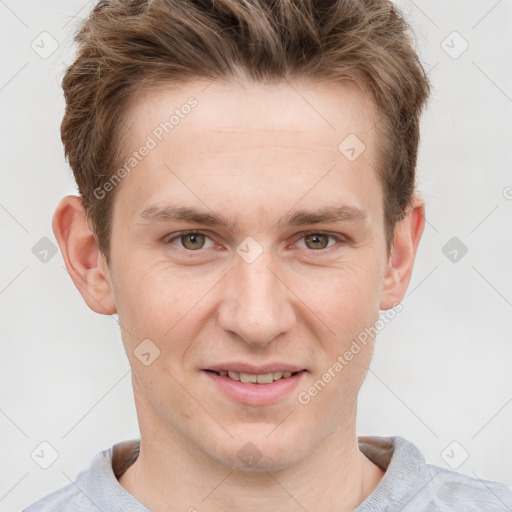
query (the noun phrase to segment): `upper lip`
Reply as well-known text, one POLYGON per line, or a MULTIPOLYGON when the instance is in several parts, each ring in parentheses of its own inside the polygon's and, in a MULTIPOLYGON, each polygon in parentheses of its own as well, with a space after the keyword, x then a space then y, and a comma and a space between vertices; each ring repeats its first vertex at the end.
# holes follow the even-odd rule
POLYGON ((229 362, 225 363, 217 364, 204 369, 215 371, 217 372, 222 370, 259 375, 281 371, 297 372, 306 369, 303 367, 297 366, 286 363, 279 363, 279 362, 256 366, 257 365, 241 362, 229 362))

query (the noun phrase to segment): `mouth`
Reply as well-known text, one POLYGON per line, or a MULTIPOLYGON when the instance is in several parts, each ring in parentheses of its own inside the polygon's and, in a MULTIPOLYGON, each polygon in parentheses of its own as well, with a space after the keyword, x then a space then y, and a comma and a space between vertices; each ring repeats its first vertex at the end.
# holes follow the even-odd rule
POLYGON ((234 381, 235 381, 247 384, 270 384, 274 382, 292 377, 301 372, 299 371, 292 372, 290 371, 278 371, 260 374, 255 374, 224 370, 214 371, 216 370, 207 370, 205 371, 210 372, 222 377, 226 377, 234 381))
POLYGON ((298 370, 297 367, 280 370, 274 367, 257 369, 244 367, 249 365, 237 365, 239 371, 223 369, 218 367, 214 369, 206 369, 201 372, 214 386, 214 390, 232 401, 251 406, 266 406, 274 404, 282 400, 292 400, 293 392, 306 377, 307 369, 298 370), (248 373, 251 369, 253 373, 248 373))

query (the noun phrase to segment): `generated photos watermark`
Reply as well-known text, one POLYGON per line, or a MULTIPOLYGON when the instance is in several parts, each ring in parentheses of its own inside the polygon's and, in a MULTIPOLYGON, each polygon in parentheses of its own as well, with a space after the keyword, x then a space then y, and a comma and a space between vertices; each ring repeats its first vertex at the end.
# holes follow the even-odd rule
POLYGON ((402 303, 395 303, 391 309, 386 310, 380 315, 378 320, 371 326, 367 327, 354 338, 350 347, 342 355, 338 355, 336 359, 326 370, 319 379, 316 380, 309 388, 298 393, 297 398, 300 404, 305 405, 309 404, 315 396, 327 386, 354 358, 367 345, 369 338, 373 338, 389 324, 403 308, 402 303))
POLYGON ((104 199, 108 192, 112 191, 119 182, 129 174, 163 139, 168 134, 198 105, 198 100, 192 96, 188 98, 186 103, 175 109, 172 115, 166 120, 160 123, 148 134, 144 143, 140 146, 138 150, 134 151, 121 168, 120 168, 107 180, 101 186, 94 189, 93 193, 96 199, 100 200, 104 199))

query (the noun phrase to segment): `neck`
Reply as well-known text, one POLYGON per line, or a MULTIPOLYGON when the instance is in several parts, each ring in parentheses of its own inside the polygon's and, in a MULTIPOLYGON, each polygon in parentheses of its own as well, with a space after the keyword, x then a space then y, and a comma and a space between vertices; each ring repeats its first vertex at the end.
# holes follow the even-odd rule
POLYGON ((337 431, 300 462, 281 471, 240 471, 220 464, 204 455, 199 455, 180 434, 160 428, 151 429, 141 424, 141 439, 140 454, 136 461, 119 479, 121 485, 141 503, 153 512, 193 511, 197 509, 203 512, 227 512, 243 510, 249 512, 263 512, 277 509, 286 512, 302 512, 306 510, 327 510, 341 512, 353 510, 370 495, 384 475, 384 471, 374 464, 360 452, 354 427, 337 431))

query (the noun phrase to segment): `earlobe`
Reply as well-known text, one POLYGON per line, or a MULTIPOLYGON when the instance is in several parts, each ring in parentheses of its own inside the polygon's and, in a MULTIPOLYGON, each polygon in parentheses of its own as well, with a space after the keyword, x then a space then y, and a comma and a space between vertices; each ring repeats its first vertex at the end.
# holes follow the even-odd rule
POLYGON ((63 198, 60 202, 53 216, 52 227, 62 253, 67 270, 78 290, 89 307, 94 311, 101 314, 111 315, 117 312, 110 278, 96 239, 87 224, 85 212, 80 197, 71 195, 63 198))
POLYGON ((411 207, 408 210, 405 218, 396 225, 392 249, 383 283, 381 297, 380 310, 386 310, 392 308, 403 299, 410 281, 415 258, 421 237, 423 233, 425 222, 425 203, 423 199, 420 195, 414 195, 411 207))

